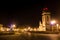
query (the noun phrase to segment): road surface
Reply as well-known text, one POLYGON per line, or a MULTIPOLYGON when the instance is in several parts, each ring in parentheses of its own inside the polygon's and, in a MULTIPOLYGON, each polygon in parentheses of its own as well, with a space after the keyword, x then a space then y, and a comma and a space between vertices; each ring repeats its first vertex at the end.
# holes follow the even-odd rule
POLYGON ((18 33, 11 35, 0 35, 0 40, 60 40, 60 34, 43 34, 35 33, 31 33, 25 32, 27 33, 22 32, 24 33, 18 33))

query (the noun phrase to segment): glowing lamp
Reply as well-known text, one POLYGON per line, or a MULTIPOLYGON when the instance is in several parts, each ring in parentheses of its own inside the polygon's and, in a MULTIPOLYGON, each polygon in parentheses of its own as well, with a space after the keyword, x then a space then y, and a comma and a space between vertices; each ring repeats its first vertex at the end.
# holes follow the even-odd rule
POLYGON ((52 23, 51 24, 53 25, 57 22, 54 20, 50 22, 52 23))
POLYGON ((17 25, 13 24, 12 23, 11 28, 15 28, 16 26, 17 25))

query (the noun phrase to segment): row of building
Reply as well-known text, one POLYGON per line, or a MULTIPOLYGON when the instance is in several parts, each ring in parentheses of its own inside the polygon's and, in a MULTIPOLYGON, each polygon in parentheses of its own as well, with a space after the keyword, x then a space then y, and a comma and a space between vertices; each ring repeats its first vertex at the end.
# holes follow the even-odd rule
POLYGON ((40 31, 59 31, 60 30, 60 26, 57 22, 56 24, 56 20, 52 20, 51 18, 51 14, 48 9, 49 8, 44 8, 42 12, 42 21, 43 22, 39 21, 39 27, 40 31))
MULTIPOLYGON (((60 31, 60 25, 56 23, 56 21, 51 19, 51 15, 50 17, 51 14, 48 10, 48 8, 44 8, 42 12, 42 21, 43 22, 39 21, 39 28, 37 28, 38 31, 60 31)), ((5 31, 2 29, 6 29, 7 31, 11 28, 3 28, 3 25, 0 24, 0 30, 5 31)), ((15 26, 14 24, 12 27, 12 30, 15 26)), ((34 29, 35 31, 36 29, 36 28, 34 29)), ((29 29, 29 28, 28 27, 28 29, 29 29)), ((31 29, 30 28, 30 30, 31 30, 31 29)))

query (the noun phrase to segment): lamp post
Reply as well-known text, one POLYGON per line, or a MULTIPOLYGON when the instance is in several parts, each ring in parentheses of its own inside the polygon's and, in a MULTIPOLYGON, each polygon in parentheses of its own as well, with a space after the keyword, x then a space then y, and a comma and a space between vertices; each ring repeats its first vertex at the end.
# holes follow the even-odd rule
POLYGON ((14 24, 12 24, 10 28, 10 29, 14 31, 14 28, 16 28, 16 25, 14 24))
POLYGON ((57 32, 58 30, 59 24, 56 24, 57 28, 57 32))
POLYGON ((54 19, 52 22, 51 20, 52 30, 53 32, 53 27, 56 23, 56 21, 54 19))

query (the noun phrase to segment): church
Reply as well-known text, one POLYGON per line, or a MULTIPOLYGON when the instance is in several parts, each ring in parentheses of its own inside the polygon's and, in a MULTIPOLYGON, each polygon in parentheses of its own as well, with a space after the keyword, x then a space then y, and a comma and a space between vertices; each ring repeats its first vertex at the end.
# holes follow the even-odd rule
POLYGON ((39 27, 40 31, 47 31, 48 30, 49 32, 50 28, 50 24, 51 18, 50 14, 51 14, 48 10, 48 8, 43 8, 42 15, 42 21, 43 22, 39 21, 39 27))

